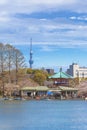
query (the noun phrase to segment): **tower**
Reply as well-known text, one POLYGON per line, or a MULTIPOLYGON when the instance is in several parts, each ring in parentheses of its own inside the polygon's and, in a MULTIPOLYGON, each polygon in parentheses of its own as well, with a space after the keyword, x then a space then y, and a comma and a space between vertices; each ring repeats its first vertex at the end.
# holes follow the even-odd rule
POLYGON ((33 53, 32 48, 32 38, 30 41, 30 61, 29 59, 30 68, 32 68, 33 61, 32 58, 33 53))

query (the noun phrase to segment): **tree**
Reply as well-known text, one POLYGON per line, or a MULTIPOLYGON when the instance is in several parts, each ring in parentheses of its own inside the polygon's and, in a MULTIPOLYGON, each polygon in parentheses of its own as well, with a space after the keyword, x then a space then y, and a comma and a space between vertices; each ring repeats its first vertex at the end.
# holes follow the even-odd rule
POLYGON ((6 44, 6 63, 9 76, 8 75, 9 79, 9 82, 11 82, 11 72, 13 65, 13 55, 14 47, 9 44, 6 44))
POLYGON ((3 93, 3 98, 4 96, 4 73, 5 69, 6 65, 5 67, 5 62, 6 58, 5 57, 5 52, 4 54, 5 50, 5 46, 1 43, 0 44, 0 71, 2 82, 3 91, 2 89, 3 93))
MULTIPOLYGON (((16 49, 16 48, 9 44, 5 44, 7 45, 0 43, 0 79, 1 79, 0 81, 2 81, 2 85, 1 88, 2 86, 3 90, 0 91, 3 91, 3 96, 4 96, 4 83, 9 81, 10 83, 11 81, 12 74, 13 76, 14 74, 16 79, 16 83, 17 85, 18 77, 18 71, 23 69, 25 66, 26 68, 25 59, 23 55, 20 51, 21 50, 16 49), (8 81, 5 80, 9 79, 8 80, 8 81)), ((24 70, 23 71, 24 73, 24 70)))
POLYGON ((70 87, 74 87, 79 84, 79 78, 75 78, 73 79, 69 79, 69 85, 70 87))
POLYGON ((46 73, 41 70, 34 70, 34 75, 33 80, 40 84, 41 85, 43 85, 45 80, 47 79, 47 73, 46 73))
POLYGON ((32 74, 33 72, 34 71, 30 68, 27 69, 27 74, 32 74))
POLYGON ((46 79, 46 76, 43 74, 38 72, 38 74, 37 72, 34 76, 34 81, 35 81, 41 85, 43 85, 43 83, 46 79))
POLYGON ((15 48, 14 51, 14 57, 13 61, 15 69, 16 75, 16 85, 18 81, 18 70, 22 68, 25 68, 26 67, 25 60, 24 56, 23 55, 19 50, 15 48))

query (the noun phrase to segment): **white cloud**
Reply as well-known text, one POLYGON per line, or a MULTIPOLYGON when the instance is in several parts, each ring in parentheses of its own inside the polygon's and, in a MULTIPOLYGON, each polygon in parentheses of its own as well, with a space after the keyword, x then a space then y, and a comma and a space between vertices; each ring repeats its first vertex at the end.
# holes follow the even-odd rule
POLYGON ((81 0, 40 0, 42 1, 36 0, 0 0, 0 4, 1 6, 0 10, 4 10, 9 12, 10 13, 14 13, 12 14, 19 13, 24 13, 22 12, 29 13, 43 11, 63 10, 64 10, 68 9, 66 10, 76 11, 83 12, 83 11, 87 12, 87 0, 84 0, 84 2, 81 0))
POLYGON ((74 16, 71 16, 70 19, 73 20, 82 20, 87 21, 87 16, 76 16, 78 17, 74 16))
MULTIPOLYGON (((43 44, 47 45, 48 44, 63 45, 64 47, 67 46, 71 46, 80 45, 84 44, 85 46, 87 44, 85 39, 87 38, 87 26, 84 24, 79 23, 77 24, 72 22, 72 23, 66 21, 68 20, 60 18, 58 19, 51 19, 49 20, 45 18, 39 19, 31 18, 33 19, 28 18, 22 19, 24 18, 16 17, 15 18, 15 14, 24 13, 24 14, 28 14, 34 12, 38 12, 42 11, 47 12, 49 11, 50 14, 50 12, 58 10, 58 11, 65 10, 75 11, 79 12, 83 12, 87 13, 87 8, 86 6, 87 0, 84 0, 84 2, 81 0, 40 0, 42 1, 36 0, 0 0, 0 41, 4 42, 8 42, 14 44, 14 43, 19 44, 25 44, 23 43, 29 44, 30 37, 32 37, 34 40, 33 44, 43 44)), ((87 20, 87 17, 85 16, 72 16, 69 18, 73 20, 71 21, 78 20, 87 20)), ((53 50, 47 46, 46 46, 42 49, 49 51, 53 50)))
POLYGON ((7 22, 11 19, 10 18, 7 12, 3 11, 1 12, 0 13, 0 22, 7 22))
POLYGON ((0 0, 0 5, 3 5, 9 2, 8 0, 0 0))
MULTIPOLYGON (((0 40, 3 42, 8 42, 14 44, 29 44, 31 36, 33 40, 33 44, 37 44, 52 45, 59 45, 65 47, 71 47, 81 45, 81 47, 84 43, 84 46, 87 45, 87 43, 85 39, 87 39, 87 26, 82 24, 78 24, 66 23, 60 23, 57 21, 47 20, 43 22, 43 19, 42 21, 38 19, 32 19, 24 20, 16 19, 12 18, 8 23, 9 24, 0 24, 0 40), (4 33, 1 33, 1 29, 2 31, 4 28, 4 33)), ((52 51, 53 48, 46 48, 49 46, 45 46, 44 50, 51 51, 52 51)))
POLYGON ((44 45, 44 43, 41 47, 41 51, 49 52, 56 51, 57 50, 58 52, 58 47, 54 45, 55 46, 51 45, 44 45))
POLYGON ((77 19, 77 17, 75 16, 71 16, 70 19, 73 20, 77 19))

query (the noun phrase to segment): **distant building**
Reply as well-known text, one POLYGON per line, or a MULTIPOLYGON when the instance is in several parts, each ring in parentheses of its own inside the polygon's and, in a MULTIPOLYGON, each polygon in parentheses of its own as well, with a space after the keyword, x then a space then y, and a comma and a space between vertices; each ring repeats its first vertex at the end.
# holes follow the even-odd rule
POLYGON ((46 69, 46 70, 48 73, 49 74, 54 74, 54 69, 46 69))
POLYGON ((87 78, 87 67, 78 67, 80 66, 76 63, 73 63, 72 66, 71 64, 67 70, 67 74, 68 74, 75 78, 77 77, 82 78, 87 78))

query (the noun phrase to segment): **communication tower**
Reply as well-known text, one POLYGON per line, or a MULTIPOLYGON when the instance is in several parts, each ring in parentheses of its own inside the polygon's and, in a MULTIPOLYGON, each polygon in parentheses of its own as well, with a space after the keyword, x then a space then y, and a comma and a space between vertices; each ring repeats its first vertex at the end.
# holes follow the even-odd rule
POLYGON ((32 47, 32 38, 30 41, 30 61, 29 59, 30 68, 32 68, 33 61, 32 58, 33 54, 32 47))

